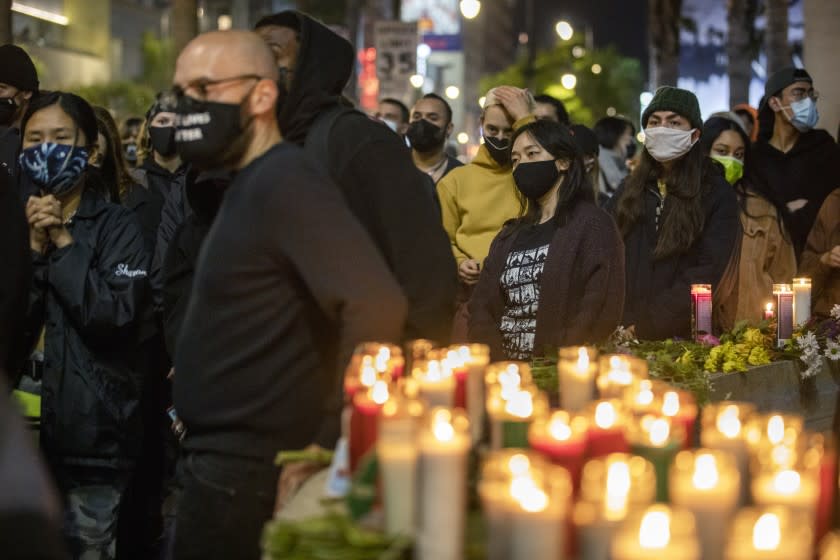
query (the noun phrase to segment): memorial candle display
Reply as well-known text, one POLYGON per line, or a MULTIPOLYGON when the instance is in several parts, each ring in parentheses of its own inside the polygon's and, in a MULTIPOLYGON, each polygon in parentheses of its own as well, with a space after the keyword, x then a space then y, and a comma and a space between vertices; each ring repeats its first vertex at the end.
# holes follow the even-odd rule
POLYGON ((637 423, 630 432, 630 445, 632 453, 644 457, 654 465, 657 482, 657 500, 661 502, 668 502, 668 486, 669 468, 672 460, 682 445, 681 426, 672 426, 669 418, 650 415, 644 417, 637 423))
POLYGON ((456 391, 455 398, 456 406, 463 406, 467 411, 471 428, 473 443, 481 441, 485 418, 485 403, 486 399, 485 386, 485 372, 489 362, 489 347, 483 344, 453 345, 449 349, 449 353, 455 352, 462 366, 456 373, 456 391), (459 398, 464 403, 459 404, 459 398))
POLYGON ((811 297, 812 283, 811 278, 802 277, 793 279, 794 305, 794 325, 803 325, 808 322, 811 316, 811 297))
POLYGON ((772 302, 767 302, 763 309, 763 320, 771 322, 775 319, 775 313, 774 306, 772 302))
POLYGON ((691 451, 681 451, 676 457, 671 467, 669 483, 671 503, 694 514, 701 550, 703 560, 720 560, 723 556, 725 541, 729 531, 729 526, 736 512, 740 498, 740 477, 733 458, 728 453, 704 449, 691 451))
POLYGON ((655 412, 657 396, 656 391, 661 389, 654 380, 648 379, 636 379, 632 385, 624 391, 624 400, 625 404, 629 411, 635 415, 640 417, 655 412))
POLYGON ((777 507, 768 508, 744 508, 737 513, 726 549, 725 560, 811 560, 813 556, 812 535, 809 522, 783 508, 777 507))
POLYGON ((573 412, 581 411, 593 400, 595 388, 595 381, 598 369, 597 356, 597 349, 590 347, 562 347, 558 352, 558 362, 557 366, 561 409, 573 412))
POLYGON ((427 402, 430 407, 452 407, 454 402, 455 382, 451 370, 446 363, 439 360, 434 359, 422 364, 416 364, 411 375, 418 381, 420 396, 427 402))
POLYGON ((419 430, 418 447, 420 456, 418 485, 419 513, 417 560, 462 560, 464 551, 464 540, 467 502, 466 498, 468 457, 470 446, 469 421, 463 413, 442 408, 435 408, 428 414, 428 422, 419 430))
POLYGON ((777 329, 776 335, 777 341, 777 347, 782 348, 792 337, 794 322, 793 306, 794 300, 794 295, 790 284, 773 284, 773 293, 776 298, 775 307, 776 305, 777 329))
POLYGON ((344 385, 346 397, 350 403, 358 391, 366 391, 373 386, 379 377, 374 364, 372 356, 367 356, 355 355, 351 361, 351 365, 348 367, 344 385))
POLYGON ((488 407, 491 420, 491 437, 494 448, 524 448, 528 446, 528 434, 532 421, 547 412, 547 398, 534 387, 523 387, 506 394, 501 387, 495 387, 491 393, 493 403, 500 406, 492 408, 488 407))
POLYGON ((594 458, 613 453, 621 453, 629 451, 625 430, 629 417, 618 399, 597 401, 591 404, 588 411, 589 427, 588 455, 594 458))
POLYGON ((417 463, 418 457, 416 437, 424 407, 420 401, 393 395, 383 406, 380 414, 377 444, 377 454, 379 474, 381 480, 385 518, 385 530, 387 534, 414 536, 415 528, 417 463))
POLYGON ((643 511, 634 514, 625 521, 612 545, 612 560, 699 560, 700 557, 693 516, 685 510, 658 504, 650 507, 643 511))
POLYGON ((477 487, 486 526, 487 544, 486 548, 488 560, 509 560, 511 531, 510 522, 513 506, 509 492, 511 481, 515 476, 525 476, 528 472, 533 459, 522 450, 502 450, 489 453, 483 462, 481 469, 481 477, 477 487))
POLYGON ((643 379, 648 377, 647 362, 632 356, 616 354, 600 357, 597 383, 597 387, 601 398, 623 398, 626 390, 631 387, 636 379, 643 379))
POLYGON ((641 457, 616 453, 586 463, 582 477, 580 499, 575 508, 574 515, 574 525, 577 531, 578 557, 582 560, 610 560, 610 548, 616 532, 627 516, 631 508, 643 508, 653 503, 655 496, 655 474, 652 464, 641 457))
POLYGON ((573 487, 576 491, 579 487, 581 471, 585 456, 588 428, 588 423, 585 417, 581 416, 571 417, 567 411, 557 411, 547 418, 543 417, 536 420, 531 424, 528 440, 530 448, 542 455, 554 464, 561 466, 567 469, 572 478, 573 487))
POLYGON ((692 394, 686 391, 681 391, 673 389, 668 389, 662 395, 659 410, 660 414, 671 419, 673 425, 680 426, 683 437, 682 445, 684 450, 694 447, 694 438, 696 421, 698 413, 698 408, 692 394))
POLYGON ((712 288, 711 284, 692 284, 690 289, 692 303, 691 314, 692 340, 696 341, 702 336, 708 334, 712 334, 712 288))
POLYGON ((749 470, 750 458, 748 446, 745 434, 746 430, 745 425, 755 410, 753 404, 725 401, 706 405, 703 412, 703 421, 701 433, 701 443, 703 447, 730 453, 734 459, 740 475, 741 487, 741 495, 740 506, 748 504, 750 493, 750 474, 749 470))
POLYGON ((753 455, 768 466, 782 468, 792 467, 798 458, 796 448, 798 439, 804 428, 804 422, 801 416, 779 413, 755 414, 745 426, 745 436, 749 447, 753 455))
POLYGON ((373 386, 365 392, 357 391, 353 398, 352 411, 350 421, 350 439, 349 444, 351 473, 355 471, 361 458, 369 451, 374 448, 377 439, 378 427, 378 416, 382 406, 389 398, 388 384, 384 381, 380 380, 375 382, 373 386))

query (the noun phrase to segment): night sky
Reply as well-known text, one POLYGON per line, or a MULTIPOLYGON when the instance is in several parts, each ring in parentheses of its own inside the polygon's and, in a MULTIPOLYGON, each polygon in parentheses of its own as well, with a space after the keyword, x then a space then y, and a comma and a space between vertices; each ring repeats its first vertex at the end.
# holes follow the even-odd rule
POLYGON ((525 31, 525 17, 527 1, 534 1, 535 5, 538 30, 538 49, 548 48, 558 40, 553 25, 561 19, 566 19, 576 28, 582 24, 592 27, 595 46, 599 47, 614 44, 621 54, 639 59, 645 69, 647 65, 646 30, 646 19, 647 2, 643 0, 516 0, 516 26, 519 31, 525 31))

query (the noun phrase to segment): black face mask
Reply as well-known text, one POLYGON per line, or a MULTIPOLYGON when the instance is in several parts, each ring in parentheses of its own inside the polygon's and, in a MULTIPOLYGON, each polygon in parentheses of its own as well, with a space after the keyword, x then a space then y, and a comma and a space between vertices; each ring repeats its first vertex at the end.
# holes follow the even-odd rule
POLYGON ((427 152, 431 152, 442 147, 446 139, 444 129, 437 126, 425 119, 421 119, 410 124, 407 130, 406 135, 415 150, 422 153, 427 152))
POLYGON ((251 118, 243 126, 242 119, 242 104, 249 98, 250 94, 239 104, 235 104, 201 101, 185 96, 179 99, 176 110, 175 142, 178 153, 184 162, 192 164, 200 169, 215 169, 229 167, 237 163, 245 152, 249 142, 248 130, 251 118))
POLYGON ((7 98, 0 98, 0 126, 11 126, 18 108, 13 97, 7 98))
POLYGON ((153 126, 149 128, 150 142, 154 150, 163 157, 170 157, 176 153, 175 134, 175 126, 165 126, 161 127, 153 126))
POLYGON ((518 189, 528 200, 537 201, 550 191, 557 181, 560 176, 560 172, 557 168, 555 160, 547 160, 534 162, 521 163, 513 170, 513 177, 518 189))
POLYGON ((637 146, 636 142, 631 142, 627 145, 626 154, 626 159, 632 159, 635 155, 637 150, 637 146))
POLYGON ((491 156, 499 165, 504 166, 508 165, 510 161, 510 140, 484 136, 485 144, 491 156))

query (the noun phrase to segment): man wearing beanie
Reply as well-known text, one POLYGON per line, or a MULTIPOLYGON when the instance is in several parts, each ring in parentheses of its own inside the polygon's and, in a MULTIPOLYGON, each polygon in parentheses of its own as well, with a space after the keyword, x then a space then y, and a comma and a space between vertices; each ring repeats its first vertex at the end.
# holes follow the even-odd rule
POLYGON ((759 138, 752 152, 755 181, 761 183, 785 202, 789 213, 786 219, 798 260, 822 204, 831 191, 840 185, 840 148, 826 131, 814 129, 820 117, 817 108, 818 93, 814 89, 813 80, 806 70, 790 67, 782 69, 768 78, 759 111, 759 138))
POLYGON ((697 97, 689 91, 667 86, 659 89, 643 114, 641 123, 645 134, 645 147, 638 165, 605 206, 614 216, 623 236, 625 245, 626 283, 623 325, 635 327, 636 335, 647 340, 691 336, 690 284, 711 284, 716 294, 726 293, 734 284, 729 263, 737 258, 741 230, 738 202, 734 191, 726 181, 720 167, 712 162, 698 142, 703 125, 697 97))
POLYGON ((5 44, 0 47, 0 116, 0 172, 4 172, 11 178, 10 185, 17 185, 18 169, 17 163, 20 141, 19 124, 25 113, 31 98, 38 90, 39 85, 36 69, 28 54, 20 47, 10 44, 5 44))

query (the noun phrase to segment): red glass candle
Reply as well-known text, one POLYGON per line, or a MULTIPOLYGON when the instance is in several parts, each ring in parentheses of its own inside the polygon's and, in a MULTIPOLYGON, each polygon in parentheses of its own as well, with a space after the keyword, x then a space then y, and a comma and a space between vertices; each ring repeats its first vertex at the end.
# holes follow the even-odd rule
POLYGON ((701 336, 705 334, 712 334, 712 288, 711 284, 691 284, 692 311, 692 339, 696 340, 701 336))
POLYGON ((378 426, 378 417, 383 404, 388 400, 389 395, 387 383, 380 380, 375 383, 373 387, 366 392, 357 391, 353 398, 353 404, 350 422, 350 437, 349 444, 351 472, 355 472, 361 458, 373 448, 377 440, 378 426))
POLYGON ((567 411, 556 411, 548 418, 544 418, 534 422, 529 430, 529 444, 530 448, 547 458, 554 464, 566 468, 571 475, 575 493, 579 490, 581 472, 586 453, 588 425, 586 418, 582 416, 571 417, 567 411))
POLYGON ((684 391, 670 390, 663 393, 660 412, 664 416, 670 418, 673 425, 683 428, 678 432, 683 434, 682 449, 692 449, 695 445, 694 438, 695 430, 695 426, 698 413, 698 409, 692 395, 684 391))
POLYGON ((625 426, 629 419, 619 400, 603 400, 595 402, 590 408, 588 439, 588 456, 592 458, 600 457, 612 453, 628 453, 629 448, 625 432, 625 426))

